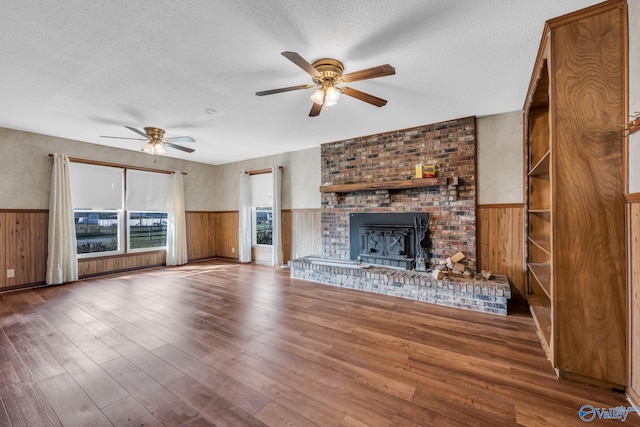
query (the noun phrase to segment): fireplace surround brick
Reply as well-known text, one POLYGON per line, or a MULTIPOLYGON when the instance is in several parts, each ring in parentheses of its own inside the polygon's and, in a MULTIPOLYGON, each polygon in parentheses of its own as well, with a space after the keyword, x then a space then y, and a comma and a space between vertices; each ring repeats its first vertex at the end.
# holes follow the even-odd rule
POLYGON ((472 279, 445 278, 437 281, 428 273, 413 271, 392 269, 375 266, 367 268, 358 264, 332 264, 330 260, 305 257, 289 261, 291 269, 291 277, 351 289, 382 294, 446 306, 499 315, 507 315, 508 311, 507 303, 511 296, 509 282, 506 276, 494 276, 489 280, 482 279, 479 275, 472 279))
POLYGON ((349 214, 360 212, 426 212, 430 214, 429 235, 431 243, 429 264, 433 264, 460 251, 467 256, 466 262, 473 271, 476 267, 476 118, 469 117, 429 125, 324 144, 321 147, 321 181, 325 184, 334 184, 411 179, 415 173, 415 165, 421 163, 435 163, 438 167, 438 177, 458 177, 460 183, 456 187, 444 186, 417 189, 360 191, 343 194, 331 193, 322 193, 321 204, 322 256, 349 260, 349 214))

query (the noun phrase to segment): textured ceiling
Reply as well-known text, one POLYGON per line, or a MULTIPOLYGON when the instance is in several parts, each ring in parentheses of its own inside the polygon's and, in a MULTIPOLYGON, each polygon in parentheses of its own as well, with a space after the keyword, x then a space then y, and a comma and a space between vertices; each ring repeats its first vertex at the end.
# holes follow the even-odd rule
POLYGON ((159 0, 59 1, 24 0, 3 2, 0 20, 0 126, 53 136, 135 150, 142 148, 140 141, 105 139, 99 135, 137 137, 123 126, 165 128, 168 136, 190 135, 196 139, 192 155, 169 149, 168 156, 216 164, 313 147, 325 142, 389 131, 472 115, 483 116, 521 109, 545 20, 597 3, 589 0, 540 0, 534 1, 492 0, 364 0, 320 1, 297 0, 265 1, 159 0), (310 62, 327 56, 343 61, 346 73, 387 63, 396 67, 396 75, 353 83, 349 86, 389 100, 381 109, 344 95, 335 106, 313 118, 308 117, 313 89, 256 97, 256 91, 310 83, 310 77, 279 53, 283 51, 296 51, 310 62), (215 114, 206 114, 204 109, 215 109, 215 114))

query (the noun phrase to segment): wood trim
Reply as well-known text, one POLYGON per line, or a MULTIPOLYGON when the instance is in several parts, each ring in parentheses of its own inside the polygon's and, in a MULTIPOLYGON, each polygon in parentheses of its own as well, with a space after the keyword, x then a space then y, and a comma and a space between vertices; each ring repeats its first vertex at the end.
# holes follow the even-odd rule
POLYGON ((458 177, 439 177, 435 178, 418 178, 399 180, 372 182, 363 182, 320 185, 320 193, 343 193, 363 191, 384 190, 395 190, 421 188, 452 185, 458 185, 458 177))
POLYGON ((90 257, 78 258, 79 263, 91 261, 99 261, 113 259, 124 258, 128 258, 132 256, 149 255, 159 253, 165 253, 165 250, 153 250, 149 251, 133 252, 101 256, 90 257))
POLYGON ((524 203, 507 203, 503 204, 479 204, 478 207, 480 209, 501 209, 508 208, 512 209, 523 208, 525 207, 524 203))
POLYGON ((627 231, 626 235, 627 253, 627 296, 628 300, 627 307, 627 340, 628 350, 627 354, 628 358, 627 363, 627 396, 634 398, 636 403, 640 403, 640 398, 638 394, 640 391, 640 337, 638 333, 640 329, 640 223, 640 204, 635 203, 626 205, 626 221, 627 231))
MULTIPOLYGON (((174 171, 159 169, 151 168, 135 166, 121 164, 109 162, 105 162, 96 160, 85 159, 73 157, 68 157, 70 162, 89 164, 101 166, 114 167, 126 169, 168 174, 172 174, 174 171)), ((54 153, 49 153, 48 156, 53 157, 54 153)), ((185 172, 180 172, 184 175, 188 174, 185 172)))
POLYGON ((625 209, 625 240, 627 264, 626 266, 627 282, 626 290, 627 306, 627 326, 626 330, 627 348, 626 373, 626 382, 627 386, 625 390, 628 397, 629 390, 633 392, 633 375, 634 365, 633 361, 634 349, 634 337, 633 333, 634 315, 634 308, 633 303, 634 299, 633 292, 634 288, 633 277, 633 236, 634 232, 632 218, 634 209, 632 204, 626 204, 625 209))
POLYGON ((0 213, 8 212, 15 213, 47 213, 50 211, 47 209, 18 209, 0 208, 0 213))
MULTIPOLYGON (((526 119, 531 109, 530 106, 533 101, 533 90, 537 85, 537 83, 540 78, 544 62, 542 57, 548 57, 547 53, 549 32, 550 34, 549 21, 545 22, 540 43, 538 48, 534 69, 531 76, 527 91, 527 95, 523 107, 523 115, 526 119)), ((528 130, 527 120, 523 120, 523 125, 525 132, 525 141, 528 141, 528 130)), ((527 163, 525 163, 525 175, 528 171, 527 163)), ((525 162, 527 159, 526 150, 525 152, 525 162)))
MULTIPOLYGON (((629 118, 629 66, 628 15, 628 9, 626 1, 621 7, 622 21, 622 56, 623 92, 622 96, 623 102, 623 118, 629 118)), ((623 132, 623 154, 623 191, 628 192, 629 188, 629 132, 623 132)), ((639 125, 636 129, 637 131, 640 127, 639 125)))
POLYGON ((185 213, 188 214, 215 214, 227 212, 229 211, 212 211, 202 210, 204 211, 196 210, 186 210, 185 213))
POLYGON ((625 390, 625 385, 609 381, 591 377, 582 375, 560 369, 558 373, 558 377, 565 379, 584 384, 587 384, 601 389, 616 390, 625 390))
POLYGON ((617 8, 626 8, 627 0, 609 0, 589 7, 554 18, 547 21, 548 27, 551 29, 568 24, 587 17, 598 14, 617 8))
POLYGON ((636 117, 636 118, 632 120, 624 125, 625 131, 625 136, 628 137, 628 136, 633 134, 640 130, 640 117, 636 117))
MULTIPOLYGON (((272 168, 265 168, 263 169, 253 170, 249 171, 245 171, 245 174, 252 175, 256 175, 272 173, 272 168)), ((283 168, 283 166, 278 166, 278 168, 282 170, 283 168)))
POLYGON ((637 394, 631 387, 627 387, 625 390, 627 398, 629 399, 632 404, 632 405, 637 407, 640 406, 640 395, 637 394))
POLYGON ((640 203, 640 193, 628 193, 624 195, 626 203, 631 203, 629 204, 636 203, 640 203))

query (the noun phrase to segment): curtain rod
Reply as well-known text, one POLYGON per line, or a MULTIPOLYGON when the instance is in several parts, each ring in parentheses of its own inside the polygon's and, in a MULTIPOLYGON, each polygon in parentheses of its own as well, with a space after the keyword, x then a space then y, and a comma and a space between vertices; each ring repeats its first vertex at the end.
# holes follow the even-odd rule
MULTIPOLYGON (((251 175, 256 175, 263 174, 272 173, 272 168, 264 168, 266 169, 253 170, 249 171, 245 171, 246 174, 251 175)), ((279 169, 283 169, 283 166, 278 166, 279 169)))
MULTIPOLYGON (((94 160, 72 157, 68 157, 70 162, 89 164, 103 166, 112 167, 116 167, 126 169, 143 171, 160 173, 167 174, 172 174, 173 171, 158 169, 143 167, 126 165, 115 163, 106 162, 94 160)), ((48 157, 52 157, 55 155, 49 152, 48 157)), ((184 175, 188 174, 185 172, 180 172, 184 175)))

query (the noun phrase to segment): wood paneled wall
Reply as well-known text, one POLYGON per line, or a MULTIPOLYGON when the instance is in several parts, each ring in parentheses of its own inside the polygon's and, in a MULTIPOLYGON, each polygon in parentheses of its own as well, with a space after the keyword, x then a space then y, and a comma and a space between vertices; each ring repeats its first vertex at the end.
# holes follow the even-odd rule
MULTIPOLYGON (((283 260, 285 264, 291 259, 304 256, 321 254, 321 234, 320 209, 295 209, 282 211, 282 218, 283 260)), ((230 211, 226 212, 218 212, 216 216, 216 256, 225 258, 238 259, 239 216, 237 211, 230 211)), ((255 254, 255 258, 266 262, 266 258, 255 254)))
POLYGON ((283 210, 282 215, 283 249, 283 259, 285 264, 291 259, 311 255, 321 255, 322 251, 321 230, 321 209, 301 209, 299 210, 283 210))
POLYGON ((216 231, 215 236, 215 252, 218 257, 233 259, 238 259, 239 225, 239 215, 238 211, 226 211, 224 212, 217 212, 215 219, 215 227, 216 231))
POLYGON ((273 250, 271 246, 253 246, 251 251, 252 253, 252 262, 258 264, 267 265, 271 266, 273 262, 273 258, 272 256, 273 250))
POLYGON ((212 212, 186 211, 187 251, 189 260, 197 260, 216 257, 216 222, 217 212, 212 212))
POLYGON ((48 210, 0 210, 0 289, 27 284, 41 283, 45 281, 46 273, 48 210), (7 278, 7 269, 14 269, 14 277, 7 278))
POLYGON ((478 228, 479 270, 486 269, 498 274, 504 274, 509 278, 514 286, 522 295, 526 295, 525 288, 525 277, 523 252, 524 244, 524 204, 488 204, 478 206, 478 228))
MULTIPOLYGON (((48 212, 44 210, 5 210, 0 213, 0 289, 23 285, 44 283, 46 271, 48 212), (9 267, 15 270, 15 278, 6 278, 6 271, 9 267)), ((524 274, 522 270, 522 235, 522 205, 483 205, 478 208, 480 230, 478 238, 480 253, 480 268, 507 275, 519 291, 524 292, 524 274)), ((194 260, 215 257, 238 259, 238 211, 233 211, 219 212, 186 212, 189 260, 194 260)), ((284 210, 282 214, 283 234, 283 254, 284 262, 297 257, 321 254, 320 209, 299 209, 295 210, 284 210)), ((161 265, 165 263, 164 252, 150 252, 81 260, 79 264, 80 277, 161 265)))
POLYGON ((640 404, 640 193, 635 193, 627 196, 627 231, 628 253, 629 266, 628 271, 628 299, 629 303, 628 324, 628 346, 629 350, 628 365, 629 378, 628 379, 628 393, 635 404, 640 404))
POLYGON ((78 259, 78 273, 80 278, 87 277, 117 272, 161 266, 166 263, 166 255, 165 251, 155 251, 151 252, 146 252, 91 258, 78 259))
MULTIPOLYGON (((48 223, 48 210, 0 210, 0 290, 23 286, 44 284, 46 277, 48 223), (11 278, 7 277, 7 269, 14 269, 15 276, 11 278)), ((217 255, 216 223, 219 215, 225 217, 226 213, 208 212, 186 212, 188 252, 190 260, 194 260, 213 257, 217 255)), ((165 264, 165 251, 157 251, 78 260, 79 277, 85 277, 113 272, 151 267, 165 264)), ((237 225, 235 231, 235 241, 237 241, 237 225)))

